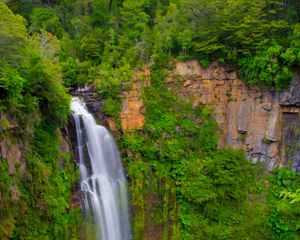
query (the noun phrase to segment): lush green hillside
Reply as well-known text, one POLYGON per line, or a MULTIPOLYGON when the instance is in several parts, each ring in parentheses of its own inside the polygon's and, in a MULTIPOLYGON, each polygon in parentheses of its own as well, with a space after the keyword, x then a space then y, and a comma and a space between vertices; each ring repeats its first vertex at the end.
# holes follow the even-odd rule
POLYGON ((193 108, 191 103, 180 100, 177 95, 165 86, 166 70, 170 59, 197 59, 203 67, 213 60, 235 67, 244 81, 267 88, 283 89, 288 86, 300 63, 300 5, 299 1, 257 0, 133 0, 67 0, 25 1, 7 1, 7 6, 0 2, 0 140, 9 139, 23 146, 27 169, 25 175, 19 170, 9 175, 7 161, 1 158, 0 187, 0 239, 79 239, 80 221, 78 213, 70 208, 71 190, 78 178, 74 165, 69 162, 69 156, 59 151, 60 134, 58 128, 65 125, 69 111, 69 97, 65 87, 87 84, 94 86, 104 101, 103 111, 118 120, 121 102, 121 90, 129 87, 133 70, 148 65, 151 69, 150 85, 144 92, 146 122, 142 130, 124 133, 119 140, 130 182, 130 190, 134 216, 133 231, 136 240, 142 239, 149 225, 161 232, 162 239, 291 239, 300 239, 300 221, 299 189, 300 179, 298 174, 286 169, 277 169, 270 173, 265 172, 261 166, 254 165, 246 160, 243 152, 230 149, 217 149, 218 127, 208 107, 193 108), (15 202, 11 199, 11 190, 15 185, 18 189, 20 198, 15 202), (10 126, 13 120, 17 120, 17 127, 10 126), (63 168, 58 168, 58 162, 63 162, 63 168))
POLYGON ((140 66, 147 62, 153 62, 171 57, 177 57, 181 59, 197 58, 204 67, 210 61, 216 60, 239 67, 242 78, 251 83, 268 87, 273 85, 279 90, 287 86, 295 68, 299 63, 299 21, 300 7, 298 1, 288 0, 226 0, 199 0, 143 0, 139 1, 131 0, 107 0, 103 1, 71 0, 49 1, 10 1, 9 5, 15 11, 27 17, 30 31, 37 32, 41 29, 49 31, 62 40, 64 67, 65 79, 68 84, 88 81, 93 82, 95 77, 100 75, 113 82, 116 88, 118 83, 112 72, 118 69, 140 66))
POLYGON ((0 47, 1 51, 0 68, 0 140, 2 144, 2 153, 6 147, 8 152, 13 147, 17 148, 16 155, 20 150, 22 154, 21 159, 16 156, 1 156, 8 159, 0 158, 0 239, 77 239, 77 230, 81 227, 76 225, 76 221, 80 220, 79 210, 73 211, 70 207, 73 187, 78 178, 76 166, 70 161, 70 154, 60 152, 59 146, 62 137, 58 128, 66 123, 69 111, 69 97, 62 83, 60 64, 57 59, 56 52, 59 48, 59 40, 50 33, 42 32, 29 35, 25 23, 25 19, 18 15, 14 15, 8 7, 0 2, 0 47))
POLYGON ((152 233, 146 232, 150 221, 153 228, 163 232, 161 239, 213 239, 299 239, 299 195, 295 190, 299 188, 300 178, 296 173, 286 169, 276 169, 271 174, 265 171, 263 165, 254 165, 245 159, 244 152, 225 148, 221 150, 217 148, 218 132, 216 123, 207 107, 192 108, 192 102, 186 102, 179 100, 176 93, 169 90, 164 83, 165 72, 161 67, 155 65, 152 70, 151 79, 151 85, 145 89, 144 99, 146 108, 146 123, 141 131, 128 132, 123 135, 120 141, 124 152, 131 152, 130 157, 125 158, 131 183, 132 204, 135 212, 134 225, 134 236, 138 239, 142 239, 152 233), (290 198, 293 191, 294 200, 290 198), (154 203, 149 199, 157 199, 154 203))

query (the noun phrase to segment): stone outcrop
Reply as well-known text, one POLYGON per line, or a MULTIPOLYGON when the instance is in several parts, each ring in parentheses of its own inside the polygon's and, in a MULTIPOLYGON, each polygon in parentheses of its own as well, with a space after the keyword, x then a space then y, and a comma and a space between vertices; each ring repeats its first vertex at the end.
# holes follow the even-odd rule
POLYGON ((296 124, 300 119, 299 113, 300 105, 300 83, 298 78, 294 79, 289 89, 281 93, 274 91, 270 91, 262 90, 257 87, 251 86, 238 79, 236 72, 217 63, 211 64, 208 68, 204 69, 195 61, 184 62, 175 62, 175 69, 171 72, 168 80, 169 84, 176 81, 180 83, 179 95, 185 99, 194 98, 194 105, 203 104, 211 106, 221 131, 221 135, 219 143, 220 147, 229 146, 235 148, 241 148, 245 150, 249 159, 255 162, 265 162, 270 167, 286 165, 289 160, 293 163, 293 168, 299 170, 299 146, 293 146, 293 153, 287 158, 286 151, 287 141, 297 141, 298 137, 296 124), (283 136, 290 132, 288 138, 283 136), (292 115, 287 118, 286 115, 292 115))
MULTIPOLYGON (((263 90, 254 86, 250 86, 239 79, 235 71, 217 63, 212 63, 209 67, 205 69, 200 66, 197 61, 189 61, 187 62, 174 62, 174 69, 170 71, 166 82, 172 90, 176 90, 181 98, 192 100, 194 106, 201 104, 210 106, 213 110, 215 117, 220 129, 220 134, 219 147, 229 146, 235 148, 240 148, 244 149, 249 159, 255 162, 265 162, 270 169, 276 166, 292 165, 293 169, 300 171, 300 81, 297 76, 286 91, 279 93, 274 90, 263 90)), ((124 94, 125 98, 121 115, 122 127, 124 131, 141 128, 144 121, 141 95, 143 86, 149 84, 146 77, 146 81, 134 80, 134 87, 128 92, 124 94)))
POLYGON ((121 126, 123 131, 126 131, 134 129, 141 129, 145 121, 144 116, 144 111, 143 102, 141 96, 142 96, 143 88, 149 84, 149 70, 147 69, 144 71, 139 71, 135 73, 131 82, 131 86, 129 86, 129 90, 123 91, 123 98, 124 96, 122 107, 121 114, 120 112, 121 126))

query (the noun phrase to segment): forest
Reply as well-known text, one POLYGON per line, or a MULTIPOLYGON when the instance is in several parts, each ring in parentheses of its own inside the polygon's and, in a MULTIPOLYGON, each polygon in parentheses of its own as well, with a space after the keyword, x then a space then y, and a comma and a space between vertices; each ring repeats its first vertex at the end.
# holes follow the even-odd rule
POLYGON ((0 152, 3 143, 20 146, 22 155, 21 160, 14 163, 14 169, 4 155, 0 155, 0 240, 70 240, 81 239, 82 221, 81 210, 72 204, 72 195, 80 178, 76 163, 72 159, 72 154, 61 151, 62 133, 66 132, 70 111, 70 90, 85 86, 91 86, 103 102, 102 110, 105 115, 114 118, 120 134, 116 137, 129 183, 130 204, 132 209, 132 222, 133 240, 146 240, 145 232, 148 225, 158 226, 162 240, 213 240, 220 239, 295 240, 300 239, 300 175, 287 166, 270 170, 262 163, 253 164, 246 157, 244 151, 227 147, 220 149, 218 143, 220 132, 212 111, 207 105, 194 107, 190 101, 184 101, 165 84, 168 69, 172 67, 172 61, 197 60, 204 69, 215 61, 236 70, 240 79, 250 85, 268 91, 281 92, 288 88, 293 78, 299 74, 300 58, 300 2, 296 0, 17 0, 0 1, 0 152), (130 82, 135 71, 143 69, 146 65, 151 70, 149 86, 145 87, 142 97, 145 105, 145 123, 141 130, 122 132, 119 117, 123 100, 121 92, 130 87, 130 82), (156 199, 155 203, 150 202, 150 198, 156 199))

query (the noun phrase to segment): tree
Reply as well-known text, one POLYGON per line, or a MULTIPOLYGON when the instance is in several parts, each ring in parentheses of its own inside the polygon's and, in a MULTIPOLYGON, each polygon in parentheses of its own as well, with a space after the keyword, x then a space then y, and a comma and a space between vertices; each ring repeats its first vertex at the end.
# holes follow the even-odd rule
POLYGON ((34 8, 34 9, 31 16, 31 27, 33 31, 40 31, 41 29, 50 32, 55 35, 59 37, 62 37, 63 29, 61 25, 60 21, 54 10, 49 8, 34 8))
POLYGON ((19 61, 24 57, 24 50, 27 43, 28 43, 26 33, 27 35, 27 31, 25 25, 25 21, 22 17, 18 15, 14 15, 12 12, 4 3, 0 2, 0 30, 1 28, 0 35, 0 54, 3 61, 7 61, 11 64, 18 65, 19 61))

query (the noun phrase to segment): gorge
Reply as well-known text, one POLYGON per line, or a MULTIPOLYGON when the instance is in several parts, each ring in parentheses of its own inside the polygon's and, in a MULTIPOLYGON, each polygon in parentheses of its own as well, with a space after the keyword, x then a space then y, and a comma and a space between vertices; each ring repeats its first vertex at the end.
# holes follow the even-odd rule
POLYGON ((19 0, 6 0, 0 2, 0 240, 242 240, 300 240, 300 29, 300 2, 294 0, 19 0))

